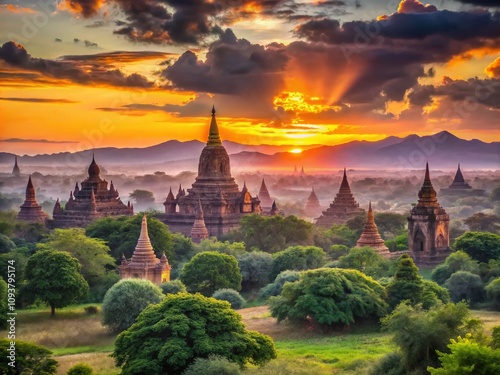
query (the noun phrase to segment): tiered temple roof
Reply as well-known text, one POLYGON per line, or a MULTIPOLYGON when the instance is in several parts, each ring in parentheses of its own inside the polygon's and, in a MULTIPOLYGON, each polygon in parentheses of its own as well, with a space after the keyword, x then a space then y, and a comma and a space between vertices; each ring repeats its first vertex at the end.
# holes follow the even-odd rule
POLYGON ((481 196, 485 194, 485 190, 481 189, 473 189, 465 180, 461 170, 459 163, 454 179, 452 183, 448 188, 444 188, 440 190, 441 195, 460 196, 481 196))
POLYGON ((381 237, 378 230, 374 220, 374 214, 370 202, 366 221, 363 230, 362 234, 357 242, 356 247, 362 247, 366 246, 371 248, 375 250, 383 256, 390 257, 389 249, 385 245, 384 241, 381 237))
POLYGON ((318 198, 315 192, 314 187, 312 187, 312 189, 305 206, 304 208, 305 214, 307 217, 314 218, 322 214, 322 209, 318 198))
POLYGON ((28 181, 26 189, 26 198, 24 203, 20 206, 20 210, 18 214, 18 219, 23 221, 38 222, 45 223, 48 217, 48 215, 42 210, 41 206, 37 203, 35 191, 30 174, 28 181))
POLYGON ((99 218, 108 216, 133 215, 133 207, 129 202, 126 206, 121 200, 118 193, 111 180, 110 189, 108 189, 108 182, 100 178, 100 169, 93 156, 92 161, 88 169, 88 176, 85 180, 81 182, 81 189, 76 182, 74 190, 70 192, 70 198, 63 209, 58 200, 53 211, 53 225, 56 227, 76 227, 85 226, 94 220, 99 218))
POLYGON ((262 181, 260 189, 258 195, 260 202, 260 204, 262 211, 270 211, 273 201, 271 198, 264 179, 262 179, 262 181))
POLYGON ((345 167, 344 169, 343 178, 338 192, 334 200, 326 211, 317 219, 316 224, 325 227, 330 227, 335 224, 342 224, 350 218, 354 216, 366 212, 361 208, 360 208, 352 193, 348 182, 345 167))
POLYGON ((200 200, 198 200, 198 206, 196 215, 195 220, 193 226, 191 230, 191 237, 194 243, 198 243, 205 239, 209 238, 209 234, 204 221, 203 211, 200 200))

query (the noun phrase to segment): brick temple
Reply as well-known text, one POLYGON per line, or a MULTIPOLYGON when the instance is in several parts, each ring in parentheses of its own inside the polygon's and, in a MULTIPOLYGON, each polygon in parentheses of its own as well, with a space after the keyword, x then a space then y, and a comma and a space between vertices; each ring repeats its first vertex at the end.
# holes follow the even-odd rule
POLYGON ((322 207, 321 206, 318 198, 315 192, 314 188, 313 186, 304 208, 305 215, 310 218, 315 218, 321 215, 322 211, 322 207))
POLYGON ((482 196, 485 194, 485 190, 481 189, 475 189, 466 182, 464 178, 459 164, 453 181, 451 185, 447 188, 442 188, 439 193, 444 196, 482 196))
POLYGON ((26 195, 25 202, 20 206, 20 210, 17 217, 20 220, 32 222, 39 222, 45 224, 49 216, 43 211, 41 206, 37 203, 35 191, 30 174, 28 181, 26 189, 26 195))
POLYGON ((390 253, 383 240, 380 235, 374 219, 374 215, 370 201, 366 221, 361 235, 356 244, 356 247, 369 247, 375 250, 381 255, 386 257, 390 257, 390 253))

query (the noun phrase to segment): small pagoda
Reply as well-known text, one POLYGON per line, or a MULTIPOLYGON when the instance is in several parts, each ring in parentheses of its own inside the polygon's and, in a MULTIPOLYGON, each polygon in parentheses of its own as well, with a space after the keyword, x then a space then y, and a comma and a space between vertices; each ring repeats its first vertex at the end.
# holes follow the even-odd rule
POLYGON ((24 203, 20 206, 20 210, 17 217, 20 220, 32 222, 39 222, 45 224, 46 220, 48 219, 48 215, 42 210, 41 206, 37 203, 36 198, 35 191, 30 174, 28 181, 26 189, 26 198, 24 203))
POLYGON ((355 199, 352 193, 348 182, 345 168, 344 167, 343 178, 339 190, 334 200, 326 211, 323 211, 322 215, 317 219, 316 224, 323 227, 330 227, 335 224, 342 224, 352 217, 366 212, 363 209, 359 207, 359 203, 355 199))
POLYGON ((261 210, 264 212, 269 212, 272 206, 273 201, 266 186, 264 178, 263 177, 260 189, 258 195, 260 202, 261 210))
POLYGON ((466 182, 464 178, 459 164, 453 181, 451 185, 447 188, 442 188, 439 193, 444 196, 482 196, 485 194, 485 190, 481 189, 474 189, 466 182))
POLYGON ((209 234, 204 221, 203 211, 200 200, 198 200, 198 205, 197 212, 193 226, 191 230, 191 238, 193 242, 198 243, 205 239, 209 238, 209 234))
POLYGON ((369 247, 375 250, 379 254, 389 258, 390 256, 390 251, 385 245, 384 241, 380 235, 374 219, 374 214, 370 202, 366 221, 364 226, 363 231, 359 239, 356 244, 356 247, 369 247))
POLYGON ((16 177, 20 177, 21 176, 21 172, 19 166, 18 167, 18 162, 17 155, 15 155, 15 161, 14 166, 12 171, 12 175, 16 177))
POLYGON ((318 198, 315 192, 315 190, 313 186, 304 208, 305 215, 310 218, 315 218, 322 214, 322 209, 318 198))
POLYGON ((142 219, 140 236, 131 259, 127 260, 123 255, 121 264, 119 267, 119 272, 122 279, 135 278, 146 279, 158 285, 162 283, 170 281, 170 275, 171 267, 164 253, 160 259, 157 258, 155 254, 148 233, 146 214, 142 219))

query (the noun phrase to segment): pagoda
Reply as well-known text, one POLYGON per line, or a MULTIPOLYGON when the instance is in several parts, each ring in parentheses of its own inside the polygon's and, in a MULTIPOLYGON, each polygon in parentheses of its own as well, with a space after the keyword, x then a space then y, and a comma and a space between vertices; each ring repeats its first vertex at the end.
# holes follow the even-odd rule
POLYGON ((273 201, 269 215, 272 216, 281 215, 281 212, 279 210, 275 201, 273 201))
POLYGON ((374 214, 370 202, 366 221, 364 226, 363 231, 359 239, 356 244, 356 247, 369 247, 373 249, 378 253, 386 257, 390 257, 390 253, 388 247, 386 247, 384 241, 381 237, 378 230, 374 220, 374 214))
POLYGON ((18 162, 17 155, 15 155, 15 163, 12 171, 12 175, 16 177, 20 177, 21 176, 21 172, 19 166, 18 167, 18 162))
POLYGON ((46 220, 48 219, 48 215, 42 210, 41 206, 37 203, 36 198, 35 191, 30 174, 28 181, 26 189, 26 198, 24 203, 20 206, 20 210, 17 217, 20 220, 32 222, 39 222, 45 224, 46 220))
POLYGON ((162 283, 170 281, 170 275, 171 267, 164 253, 160 259, 157 258, 155 254, 148 234, 147 221, 146 215, 144 215, 142 220, 140 236, 131 259, 127 260, 123 255, 121 264, 119 267, 119 272, 122 279, 135 278, 146 279, 158 285, 162 283))
POLYGON ((260 201, 260 205, 263 212, 269 212, 271 209, 273 201, 271 198, 264 180, 263 178, 262 181, 260 189, 258 195, 260 201))
POLYGON ((460 168, 460 164, 458 164, 458 168, 453 181, 451 185, 447 188, 443 188, 440 190, 440 194, 444 195, 453 196, 483 196, 486 190, 480 189, 473 189, 465 180, 463 176, 462 172, 460 168))
POLYGON ((57 201, 53 211, 53 227, 84 227, 96 219, 109 216, 116 216, 125 215, 129 216, 133 215, 133 207, 129 202, 126 206, 119 197, 118 190, 115 189, 112 180, 108 190, 108 182, 100 178, 100 169, 93 156, 92 161, 88 169, 88 176, 85 180, 81 182, 81 189, 76 182, 74 190, 70 192, 70 196, 64 208, 61 207, 59 200, 57 201))
POLYGON ((364 214, 364 210, 360 208, 351 191, 346 174, 346 169, 344 168, 343 178, 338 192, 334 200, 326 211, 323 211, 322 215, 317 219, 316 224, 325 227, 330 227, 335 224, 343 224, 350 218, 359 214, 364 214))
POLYGON ((423 185, 418 194, 419 199, 417 204, 412 209, 408 221, 408 246, 411 255, 417 265, 433 266, 443 262, 451 252, 449 245, 449 217, 445 210, 439 204, 437 200, 437 194, 433 187, 431 182, 428 164, 427 163, 423 185))
POLYGON ((209 238, 209 234, 204 221, 203 211, 200 200, 198 200, 198 206, 196 215, 195 220, 193 226, 191 230, 191 238, 193 242, 198 243, 205 239, 209 238))
POLYGON ((231 174, 229 157, 221 141, 216 120, 215 108, 213 108, 207 143, 200 156, 198 167, 198 174, 191 188, 187 188, 187 193, 181 189, 175 198, 169 193, 164 203, 166 213, 159 217, 174 232, 179 232, 187 236, 190 236, 196 217, 197 209, 201 203, 206 228, 210 236, 220 236, 238 227, 242 216, 246 214, 260 213, 260 200, 256 197, 252 197, 245 184, 241 191, 231 174))
POLYGON ((322 214, 322 209, 319 200, 315 192, 314 188, 313 186, 310 194, 305 205, 304 210, 306 216, 311 218, 315 218, 322 214))

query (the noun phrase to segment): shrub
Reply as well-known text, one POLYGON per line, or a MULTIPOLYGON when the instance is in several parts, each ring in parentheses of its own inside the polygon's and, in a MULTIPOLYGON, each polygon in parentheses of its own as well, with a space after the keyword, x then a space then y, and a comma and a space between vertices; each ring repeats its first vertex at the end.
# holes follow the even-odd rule
POLYGON ((485 289, 487 294, 487 299, 492 302, 492 306, 497 310, 500 310, 500 278, 497 278, 492 281, 487 285, 485 289))
POLYGON ((103 310, 103 324, 109 328, 112 332, 120 332, 130 327, 134 322, 137 317, 148 305, 159 303, 164 297, 160 288, 149 281, 140 279, 124 279, 114 285, 105 295, 102 308, 103 310))
POLYGON ((260 298, 264 299, 281 294, 283 287, 286 282, 293 282, 299 279, 300 272, 298 271, 287 270, 282 272, 275 278, 274 282, 269 284, 261 289, 259 293, 260 298))
POLYGON ((224 288, 225 289, 220 289, 215 292, 212 297, 216 299, 226 301, 230 303, 232 308, 234 309, 238 309, 242 308, 245 302, 245 301, 241 295, 236 291, 234 289, 224 288))
POLYGON ((242 286, 244 290, 249 290, 258 287, 260 287, 268 283, 272 262, 272 258, 271 254, 259 251, 255 251, 238 257, 238 263, 242 277, 242 286))
POLYGON ((474 260, 466 253, 462 251, 456 251, 448 256, 443 264, 438 265, 432 272, 431 276, 432 280, 436 282, 442 286, 451 275, 458 271, 466 271, 471 273, 478 274, 479 272, 479 267, 478 262, 474 260))
POLYGON ((325 253, 323 249, 313 246, 291 246, 284 250, 276 253, 273 256, 272 266, 270 275, 271 279, 275 279, 280 272, 287 270, 304 270, 318 268, 322 266, 325 262, 325 253))
POLYGON ((196 358, 191 366, 188 367, 186 371, 184 371, 183 375, 240 375, 241 373, 240 367, 236 363, 230 362, 227 358, 219 356, 210 356, 208 359, 204 358, 196 358))
POLYGON ((454 302, 458 302, 464 300, 468 301, 472 304, 480 302, 484 299, 484 285, 479 276, 465 271, 459 271, 455 273, 446 281, 445 286, 449 291, 451 300, 454 302))
POLYGON ((68 370, 67 375, 94 375, 94 372, 92 367, 84 363, 80 363, 75 365, 68 370))
POLYGON ((16 367, 12 367, 7 363, 11 362, 9 350, 10 348, 10 340, 2 339, 0 342, 0 364, 1 374, 4 375, 30 374, 49 375, 56 374, 58 365, 57 361, 50 357, 53 352, 42 346, 27 342, 16 340, 15 351, 15 357, 16 367))
POLYGON ((88 306, 84 308, 85 312, 90 315, 94 315, 98 313, 99 311, 99 307, 97 306, 88 306))
POLYGON ((164 295, 170 294, 183 293, 187 292, 186 286, 179 280, 178 279, 167 282, 161 284, 160 287, 164 295))
POLYGON ((407 371, 402 364, 402 359, 400 354, 396 352, 385 355, 370 369, 369 375, 382 375, 380 374, 389 375, 407 375, 407 371))

